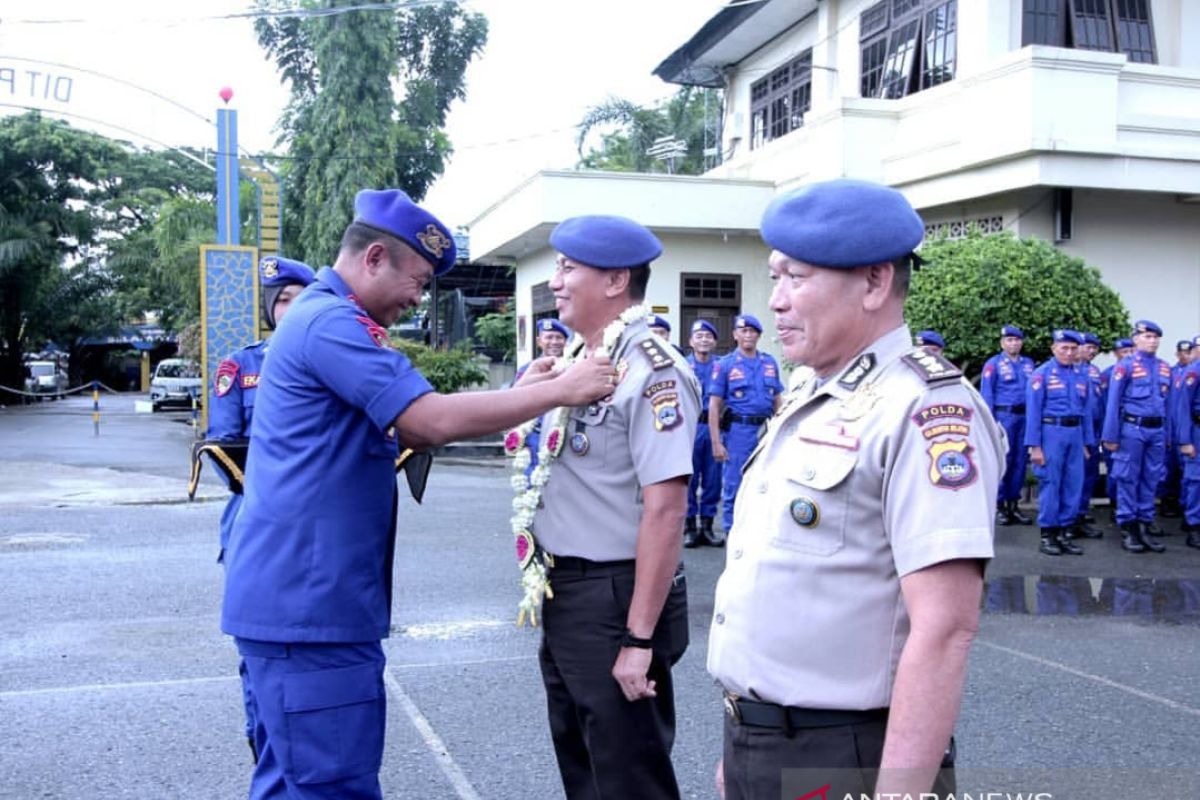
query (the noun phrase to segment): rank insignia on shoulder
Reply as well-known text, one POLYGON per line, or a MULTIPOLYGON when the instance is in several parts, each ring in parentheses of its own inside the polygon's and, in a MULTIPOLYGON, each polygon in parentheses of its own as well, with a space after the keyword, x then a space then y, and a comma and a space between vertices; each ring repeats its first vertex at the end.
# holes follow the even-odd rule
POLYGON ((358 315, 354 318, 365 327, 368 334, 377 346, 385 348, 391 348, 391 342, 386 329, 381 326, 369 317, 362 315, 358 315))
POLYGON ((674 363, 670 354, 654 340, 649 338, 642 341, 639 346, 641 350, 650 362, 653 370, 659 370, 670 366, 674 363))
POLYGON ((876 356, 872 353, 867 353, 859 357, 855 362, 845 369, 837 381, 837 385, 849 391, 855 390, 876 366, 876 356))
POLYGON ((215 392, 217 397, 224 397, 230 391, 234 384, 239 368, 237 362, 227 359, 221 362, 218 368, 215 380, 215 392))
POLYGON ((955 381, 962 377, 962 372, 957 367, 942 356, 917 348, 902 357, 902 361, 921 377, 926 383, 935 384, 944 382, 955 381))

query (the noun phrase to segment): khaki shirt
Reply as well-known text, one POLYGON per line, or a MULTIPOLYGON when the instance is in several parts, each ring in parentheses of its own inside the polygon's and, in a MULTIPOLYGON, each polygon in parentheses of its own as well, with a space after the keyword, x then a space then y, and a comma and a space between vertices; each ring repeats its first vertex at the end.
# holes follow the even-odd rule
POLYGON ((901 576, 952 558, 987 559, 993 556, 994 502, 1004 463, 1004 436, 980 397, 950 363, 912 347, 910 331, 903 326, 880 338, 838 375, 817 388, 812 371, 805 368, 748 463, 737 499, 725 570, 718 582, 709 643, 708 670, 726 689, 738 695, 789 706, 837 709, 865 709, 889 706, 897 663, 910 628, 900 588, 901 576))
MULTIPOLYGON (((534 532, 541 546, 550 554, 574 556, 600 561, 635 559, 638 529, 643 512, 642 487, 691 474, 693 444, 699 413, 699 386, 688 364, 672 346, 650 332, 644 321, 639 320, 628 326, 612 358, 621 376, 613 395, 595 404, 572 409, 565 434, 566 443, 551 469, 534 522, 534 532)), ((542 440, 549 430, 549 415, 543 419, 542 440)))

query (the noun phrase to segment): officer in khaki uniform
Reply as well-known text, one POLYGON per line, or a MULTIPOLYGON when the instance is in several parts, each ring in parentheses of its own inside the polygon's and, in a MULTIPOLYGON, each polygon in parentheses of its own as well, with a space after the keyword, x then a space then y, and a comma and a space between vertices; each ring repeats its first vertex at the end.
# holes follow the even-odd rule
POLYGON ((892 792, 917 796, 930 790, 949 748, 981 602, 984 564, 993 556, 993 503, 1005 457, 1004 436, 979 395, 949 361, 915 347, 902 318, 912 252, 923 237, 923 223, 900 192, 854 179, 816 183, 774 200, 761 222, 774 288, 770 302, 785 357, 802 372, 747 464, 727 549, 727 566, 717 585, 707 669, 725 690, 725 745, 718 777, 728 799, 792 796, 829 782, 828 797, 892 792), (794 786, 786 782, 783 769, 822 769, 823 781, 794 786), (863 771, 882 767, 877 785, 866 785, 863 771))
POLYGON ((675 726, 671 667, 684 654, 688 637, 686 590, 680 564, 683 526, 700 397, 698 385, 686 361, 648 327, 645 311, 634 306, 643 300, 651 262, 662 252, 658 240, 641 225, 621 217, 589 216, 565 220, 551 234, 550 243, 561 254, 551 285, 562 320, 583 337, 589 353, 599 346, 610 347, 619 378, 611 397, 571 411, 565 431, 566 446, 552 465, 533 526, 541 546, 553 559, 549 574, 553 594, 543 605, 544 635, 539 655, 547 697, 550 726, 566 796, 573 799, 679 798, 679 791, 670 758, 675 726), (607 332, 623 313, 626 326, 616 342, 607 332))

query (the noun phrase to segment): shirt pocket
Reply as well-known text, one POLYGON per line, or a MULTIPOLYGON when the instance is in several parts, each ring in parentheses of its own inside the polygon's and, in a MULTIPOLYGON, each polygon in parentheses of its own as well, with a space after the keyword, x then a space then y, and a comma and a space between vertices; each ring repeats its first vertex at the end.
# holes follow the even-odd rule
MULTIPOLYGON (((561 457, 585 458, 599 466, 605 466, 609 449, 607 440, 613 432, 614 420, 610 405, 606 403, 597 403, 584 407, 573 408, 569 416, 564 434, 565 439, 561 457)), ((548 432, 543 431, 543 437, 548 432)))
POLYGON ((829 557, 844 547, 850 504, 848 480, 857 462, 857 452, 829 446, 809 453, 813 453, 806 462, 790 465, 784 475, 785 481, 778 491, 782 493, 779 523, 771 541, 774 546, 810 555, 829 557))

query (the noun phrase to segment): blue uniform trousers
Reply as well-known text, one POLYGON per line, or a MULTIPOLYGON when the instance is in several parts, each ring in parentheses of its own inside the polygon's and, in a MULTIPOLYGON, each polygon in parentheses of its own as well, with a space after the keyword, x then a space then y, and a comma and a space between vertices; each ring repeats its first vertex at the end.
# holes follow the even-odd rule
POLYGON ((1114 464, 1111 452, 1104 448, 1100 447, 1101 456, 1106 468, 1106 493, 1113 509, 1115 509, 1117 500, 1116 481, 1112 473, 1114 464))
POLYGON ((735 500, 742 478, 742 469, 757 443, 760 425, 732 422, 729 430, 723 433, 723 443, 729 455, 724 463, 722 474, 723 481, 722 498, 723 511, 722 516, 724 531, 732 530, 735 500))
POLYGON ((1165 436, 1163 428, 1146 428, 1123 421, 1118 449, 1113 455, 1113 477, 1117 482, 1117 520, 1119 524, 1135 520, 1153 522, 1155 511, 1155 501, 1157 489, 1165 474, 1165 436))
MULTIPOLYGON (((224 556, 234 522, 243 500, 243 495, 235 493, 231 495, 222 514, 220 522, 220 550, 218 556, 218 563, 224 563, 224 556)), ((239 672, 242 688, 246 739, 253 741, 256 724, 251 690, 248 680, 244 661, 239 662, 239 672)))
POLYGON ((692 458, 693 470, 688 489, 688 506, 687 515, 690 519, 698 514, 705 517, 715 517, 721 494, 721 464, 714 459, 710 431, 707 424, 702 423, 697 427, 692 458))
POLYGON ((1039 500, 1038 525, 1043 528, 1071 526, 1078 515, 1079 498, 1083 482, 1084 457, 1083 453, 1084 441, 1082 428, 1044 424, 1042 430, 1042 447, 1046 463, 1042 466, 1034 466, 1033 471, 1039 482, 1039 500))
POLYGON ((1006 457, 1006 469, 1000 484, 997 499, 1000 503, 1019 500, 1024 483, 1028 459, 1028 450, 1024 445, 1025 413, 998 412, 995 417, 1004 429, 1008 438, 1009 448, 1006 457))
MULTIPOLYGON (((1082 486, 1079 505, 1078 514, 1083 515, 1088 513, 1096 482, 1098 481, 1100 459, 1098 451, 1103 450, 1102 446, 1098 445, 1092 449, 1092 457, 1085 460, 1082 486)), ((1098 443, 1100 438, 1097 433, 1096 439, 1098 443)))
POLYGON ((1200 525, 1200 454, 1194 457, 1179 456, 1182 467, 1182 484, 1181 499, 1184 506, 1184 521, 1191 525, 1200 525))
POLYGON ((255 741, 259 754, 249 793, 250 800, 307 800, 311 799, 376 800, 382 797, 378 776, 382 758, 386 713, 386 697, 383 682, 384 656, 379 642, 340 644, 313 643, 289 644, 239 639, 234 639, 245 664, 256 714, 255 741))

